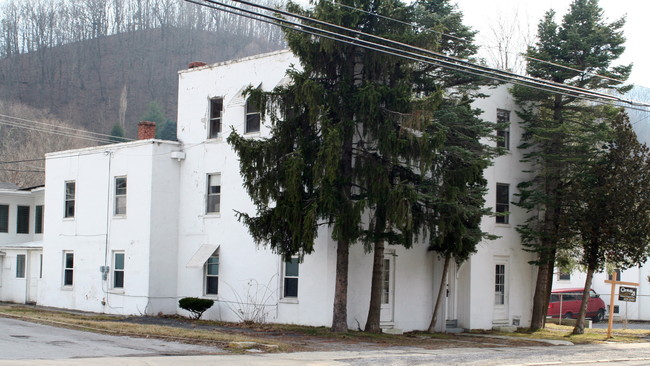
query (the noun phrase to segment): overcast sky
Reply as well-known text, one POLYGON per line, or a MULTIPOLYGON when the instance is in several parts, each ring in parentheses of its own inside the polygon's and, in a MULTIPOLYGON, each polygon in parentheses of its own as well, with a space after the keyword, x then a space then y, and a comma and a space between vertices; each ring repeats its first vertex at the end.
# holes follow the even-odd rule
MULTIPOLYGON (((499 17, 513 19, 515 15, 521 27, 525 30, 530 26, 531 34, 535 35, 537 25, 544 13, 551 8, 557 12, 556 19, 560 23, 561 18, 568 9, 572 0, 546 0, 542 1, 528 0, 457 0, 458 6, 465 16, 465 24, 471 25, 474 29, 479 31, 477 38, 479 44, 489 44, 491 29, 498 21, 499 17)), ((648 34, 648 24, 650 20, 650 1, 644 0, 600 0, 599 4, 604 10, 604 14, 609 22, 626 15, 627 21, 624 32, 627 39, 625 52, 620 59, 623 64, 633 62, 634 66, 629 82, 650 88, 650 57, 648 34)))

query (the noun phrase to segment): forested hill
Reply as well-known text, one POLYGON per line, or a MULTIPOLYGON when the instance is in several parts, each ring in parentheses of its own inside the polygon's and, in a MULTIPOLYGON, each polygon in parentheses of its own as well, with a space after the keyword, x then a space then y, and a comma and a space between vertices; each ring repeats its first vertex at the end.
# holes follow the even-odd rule
POLYGON ((275 50, 282 47, 282 36, 280 30, 272 26, 254 22, 178 0, 40 0, 28 1, 9 1, 0 7, 0 100, 24 104, 48 110, 60 120, 97 132, 108 133, 117 122, 123 124, 129 136, 134 136, 136 123, 145 113, 150 102, 157 102, 163 107, 166 117, 176 120, 177 71, 186 68, 189 62, 202 61, 209 63, 275 50))

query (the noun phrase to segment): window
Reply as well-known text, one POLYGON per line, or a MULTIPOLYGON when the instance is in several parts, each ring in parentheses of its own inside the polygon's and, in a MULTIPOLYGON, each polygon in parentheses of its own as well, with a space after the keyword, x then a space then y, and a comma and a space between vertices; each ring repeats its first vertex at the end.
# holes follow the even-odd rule
POLYGON ((391 262, 388 258, 383 260, 382 277, 382 285, 381 304, 390 304, 390 280, 391 282, 390 273, 390 266, 391 262))
POLYGON ((125 257, 124 252, 114 252, 113 257, 113 288, 118 289, 122 289, 124 286, 124 275, 125 257))
POLYGON ((503 305, 505 302, 505 265, 501 264, 497 264, 495 267, 495 305, 503 305))
POLYGON ((571 273, 569 272, 560 270, 560 271, 558 274, 558 280, 571 280, 571 273))
POLYGON ((17 221, 16 232, 19 234, 28 234, 29 232, 30 206, 17 206, 17 221))
POLYGON ((7 205, 0 205, 0 232, 6 233, 8 232, 9 220, 9 206, 7 205))
POLYGON ((496 212, 497 214, 496 219, 496 223, 505 224, 509 224, 509 215, 507 214, 509 211, 509 184, 497 183, 496 190, 496 212))
POLYGON ((206 213, 220 213, 220 204, 221 182, 221 173, 216 173, 214 174, 208 174, 207 204, 206 213))
POLYGON ((296 256, 289 261, 290 262, 285 262, 284 279, 284 287, 283 291, 284 297, 298 297, 298 287, 299 265, 299 260, 296 256))
MULTIPOLYGON (((616 279, 617 281, 621 281, 621 270, 617 268, 613 271, 616 273, 616 279)), ((612 273, 610 273, 612 272, 608 273, 608 280, 613 280, 612 273)))
POLYGON ((22 254, 18 254, 16 258, 16 278, 25 278, 25 274, 26 270, 25 266, 26 264, 26 255, 22 254))
POLYGON ((260 131, 260 123, 261 115, 258 107, 249 99, 248 99, 246 103, 246 116, 245 129, 245 133, 251 133, 260 131))
POLYGON ((217 252, 215 252, 208 259, 205 264, 205 295, 217 295, 218 293, 219 262, 219 256, 217 252))
POLYGON ((66 286, 72 286, 73 284, 74 261, 74 253, 72 252, 64 252, 64 272, 63 285, 66 286))
POLYGON ((127 184, 127 177, 115 177, 115 198, 114 215, 125 215, 126 213, 127 184))
POLYGON ((223 98, 214 98, 210 100, 210 108, 209 131, 209 138, 216 138, 220 135, 222 127, 223 98))
POLYGON ((39 234, 43 233, 44 206, 42 205, 36 205, 35 208, 35 231, 33 231, 37 234, 39 234))
POLYGON ((497 109, 497 143, 497 147, 502 147, 508 150, 510 149, 510 111, 501 109, 497 109))
POLYGON ((40 262, 39 269, 39 278, 42 278, 43 272, 43 254, 40 254, 40 260, 39 264, 40 262))
POLYGON ((65 182, 65 208, 64 217, 69 218, 73 218, 75 214, 75 181, 65 182))

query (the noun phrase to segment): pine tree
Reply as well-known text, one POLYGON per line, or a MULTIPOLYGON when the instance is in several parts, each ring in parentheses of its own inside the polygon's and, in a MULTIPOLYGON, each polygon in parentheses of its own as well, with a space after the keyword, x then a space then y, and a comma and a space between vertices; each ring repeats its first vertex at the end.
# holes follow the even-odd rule
POLYGON ((587 270, 581 307, 573 334, 584 334, 584 321, 594 272, 602 271, 608 263, 624 269, 645 262, 650 252, 650 149, 644 144, 639 143, 627 116, 623 111, 619 111, 612 121, 608 137, 604 138, 589 162, 580 173, 571 189, 572 206, 575 207, 570 218, 570 225, 579 244, 573 254, 587 270))
MULTIPOLYGON (((593 141, 583 141, 581 133, 589 133, 591 127, 582 124, 581 120, 593 107, 572 97, 519 87, 513 87, 513 94, 521 109, 520 116, 523 120, 524 136, 520 147, 525 149, 525 160, 531 164, 534 178, 519 185, 520 195, 519 205, 531 214, 530 218, 518 228, 524 244, 531 251, 538 253, 538 272, 533 305, 531 331, 543 327, 550 294, 555 259, 558 248, 565 244, 570 234, 567 230, 566 220, 570 215, 570 209, 565 202, 575 169, 581 165, 586 157, 583 153, 593 141)), ((583 88, 598 90, 616 88, 620 91, 624 91, 621 84, 629 75, 632 66, 610 66, 624 52, 622 28, 626 20, 620 19, 607 24, 603 19, 603 12, 596 0, 574 0, 560 24, 556 23, 554 11, 548 11, 538 26, 538 39, 535 45, 528 48, 529 63, 526 70, 531 76, 583 88), (534 59, 548 61, 568 68, 559 67, 550 63, 539 62, 534 59)))
MULTIPOLYGON (((336 331, 347 331, 347 287, 349 246, 362 241, 368 251, 374 251, 373 278, 366 331, 378 332, 383 249, 386 243, 408 247, 423 233, 438 233, 437 225, 445 221, 434 212, 443 204, 437 198, 441 181, 437 175, 453 156, 464 163, 468 162, 467 154, 485 153, 475 145, 490 131, 469 107, 470 99, 462 99, 468 84, 477 82, 473 77, 366 50, 353 45, 315 38, 300 33, 288 32, 287 39, 290 47, 301 61, 302 70, 290 69, 291 83, 267 93, 252 89, 247 92, 269 115, 272 124, 271 137, 261 140, 245 139, 233 132, 228 140, 239 155, 244 184, 258 209, 256 216, 240 215, 256 242, 267 244, 287 259, 296 254, 303 255, 312 252, 318 224, 323 221, 330 226, 332 238, 337 242, 336 283, 332 327, 336 331), (435 115, 441 103, 445 104, 444 114, 435 115), (441 88, 456 88, 445 95, 441 88), (367 224, 362 223, 363 216, 371 218, 367 224), (451 144, 446 148, 442 145, 446 140, 451 144)), ((389 38, 399 36, 400 40, 461 56, 476 51, 471 42, 459 43, 439 40, 439 34, 340 7, 333 3, 321 1, 309 12, 290 4, 291 11, 389 38)), ((456 9, 445 0, 422 1, 409 8, 401 2, 357 0, 345 3, 350 6, 398 18, 407 23, 435 24, 437 28, 448 27, 460 36, 473 35, 460 21, 456 9)), ((484 162, 455 177, 460 190, 481 184, 484 162)), ((459 236, 470 237, 463 232, 459 236)))

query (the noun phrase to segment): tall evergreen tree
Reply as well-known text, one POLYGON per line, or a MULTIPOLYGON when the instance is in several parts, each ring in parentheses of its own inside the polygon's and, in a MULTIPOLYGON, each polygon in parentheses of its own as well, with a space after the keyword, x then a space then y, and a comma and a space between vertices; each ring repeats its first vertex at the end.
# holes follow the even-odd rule
POLYGON ((612 127, 608 128, 609 136, 605 137, 592 156, 588 165, 584 166, 571 189, 572 213, 569 223, 579 245, 574 249, 574 255, 587 270, 581 307, 573 334, 584 334, 584 321, 594 272, 603 271, 606 263, 614 265, 618 268, 627 268, 645 262, 650 252, 650 150, 646 145, 639 142, 626 114, 621 111, 613 118, 612 127))
MULTIPOLYGON (((531 251, 538 253, 538 272, 533 304, 531 330, 543 328, 550 293, 555 259, 558 247, 566 243, 570 234, 567 230, 566 220, 570 215, 570 208, 565 203, 568 190, 573 181, 572 177, 585 155, 581 153, 590 142, 585 142, 580 134, 591 129, 582 123, 582 117, 593 108, 572 97, 514 86, 513 93, 521 109, 524 132, 521 148, 525 149, 525 160, 531 164, 534 178, 519 185, 520 195, 519 204, 531 214, 528 220, 518 228, 525 246, 531 251)), ((538 26, 537 43, 526 50, 530 60, 526 70, 531 76, 587 89, 623 89, 621 84, 630 74, 631 66, 610 66, 624 51, 624 37, 621 30, 625 22, 624 18, 608 23, 603 19, 603 12, 596 0, 574 0, 560 25, 555 20, 555 12, 549 10, 538 26), (552 62, 566 67, 558 67, 552 62), (551 62, 539 62, 534 59, 551 62)))
MULTIPOLYGON (((239 155, 246 188, 259 209, 256 216, 240 215, 256 241, 267 244, 286 258, 311 252, 320 219, 330 226, 333 239, 337 241, 336 284, 332 328, 336 331, 347 330, 347 287, 349 246, 358 241, 364 242, 369 250, 374 250, 373 282, 369 315, 365 330, 379 332, 380 278, 384 244, 397 244, 409 247, 421 232, 438 230, 432 222, 439 182, 431 179, 434 170, 439 169, 446 133, 455 134, 461 131, 460 125, 446 126, 433 115, 444 96, 439 89, 455 86, 455 91, 447 93, 448 111, 463 111, 465 121, 477 120, 469 108, 469 100, 457 103, 469 79, 464 75, 365 50, 356 46, 312 37, 301 33, 287 32, 287 40, 292 50, 301 60, 302 70, 290 70, 291 84, 267 93, 250 90, 251 98, 259 100, 260 107, 269 113, 272 124, 271 138, 251 141, 233 133, 228 139, 239 155), (361 221, 365 214, 370 220, 366 225, 361 221)), ((426 31, 322 1, 311 11, 302 10, 294 4, 289 5, 291 11, 389 38, 398 37, 403 41, 461 56, 476 51, 471 42, 460 43, 440 40, 439 33, 426 31)), ((346 5, 391 16, 414 24, 414 14, 437 29, 451 29, 460 36, 473 34, 462 24, 458 12, 445 0, 422 1, 410 9, 401 2, 379 0, 346 1, 346 5)))

